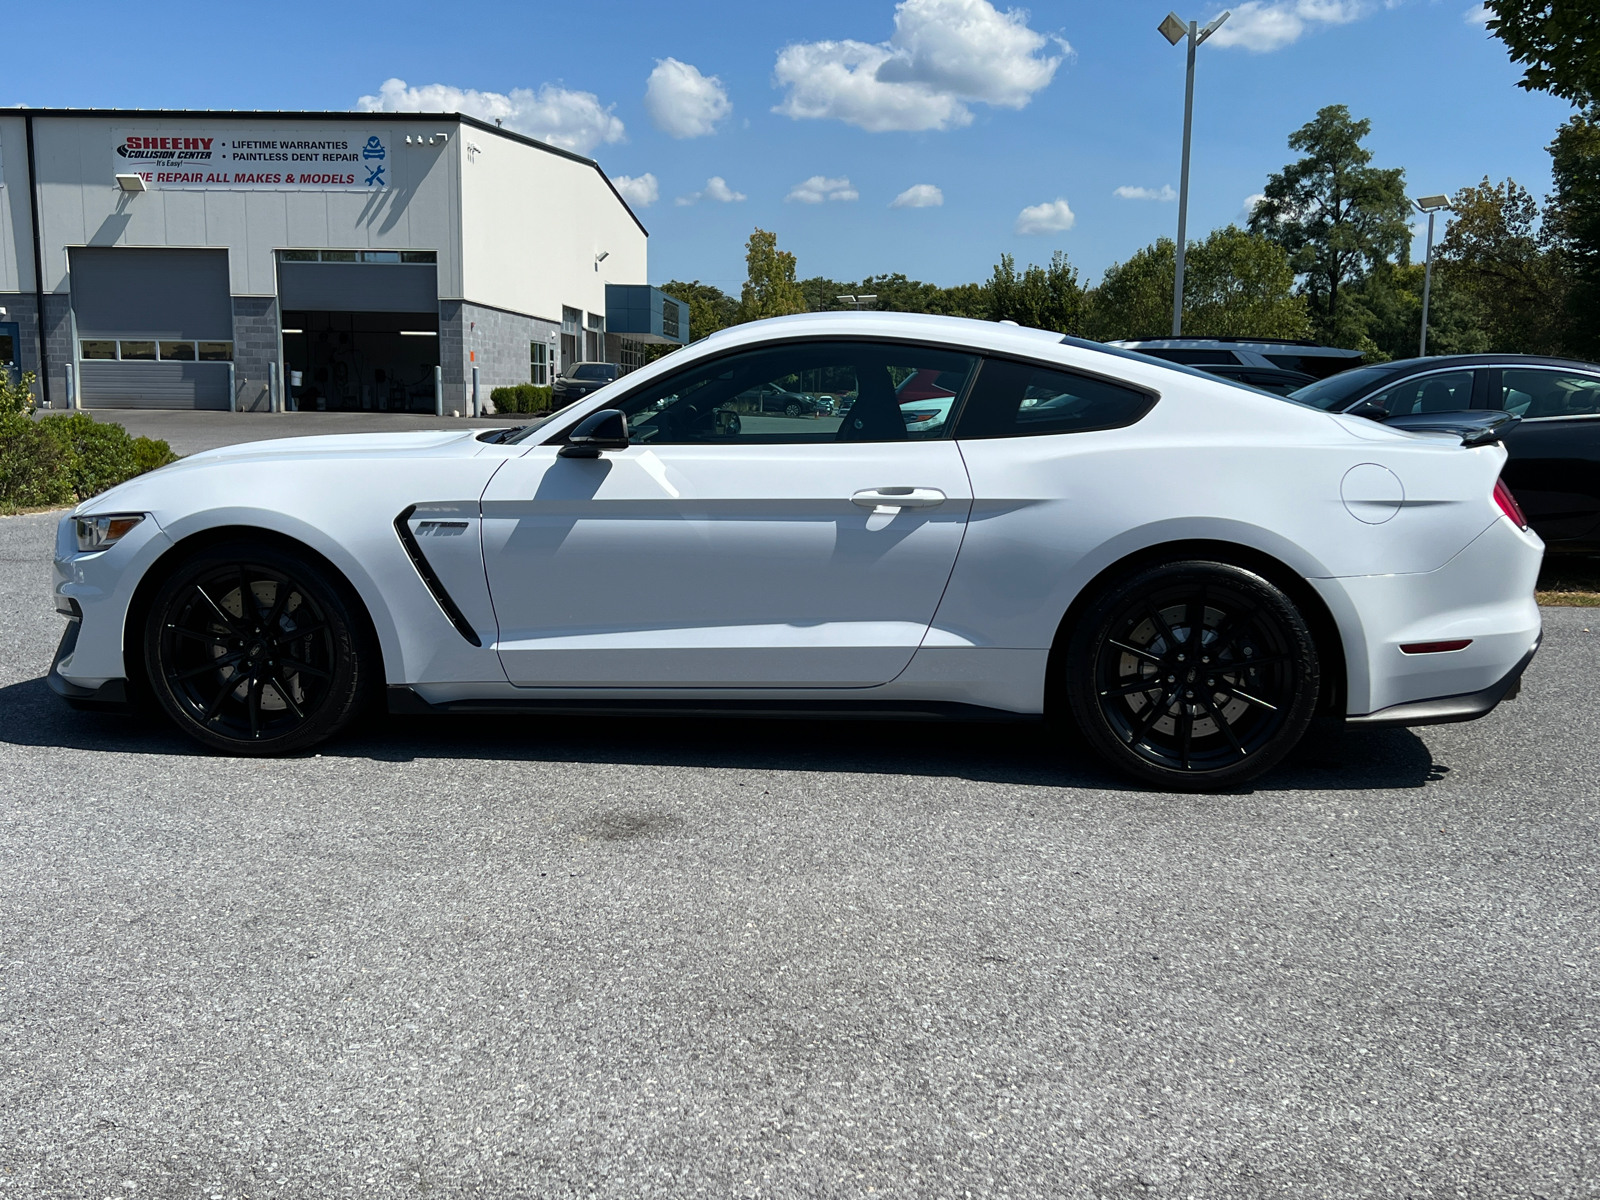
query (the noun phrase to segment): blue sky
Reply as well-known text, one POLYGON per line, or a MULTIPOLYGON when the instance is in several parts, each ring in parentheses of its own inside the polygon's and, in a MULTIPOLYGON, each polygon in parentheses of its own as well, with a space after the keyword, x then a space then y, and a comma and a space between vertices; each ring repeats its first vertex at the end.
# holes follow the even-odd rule
MULTIPOLYGON (((9 55, 0 101, 38 106, 251 109, 460 106, 587 152, 627 185, 651 234, 650 281, 695 277, 737 291, 745 236, 758 224, 798 255, 800 273, 850 279, 893 270, 946 285, 985 277, 1001 252, 1041 263, 1061 248, 1089 279, 1176 226, 1176 203, 1160 198, 1178 186, 1184 56, 1156 31, 1166 3, 1040 3, 1014 10, 982 0, 812 0, 808 4, 612 2, 346 5, 335 2, 219 5, 150 0, 134 9, 106 4, 17 5, 7 15, 9 55), (1117 189, 1141 189, 1157 198, 1129 198, 1117 189)), ((1246 201, 1291 157, 1285 138, 1324 104, 1343 103, 1372 122, 1375 165, 1404 167, 1413 196, 1510 175, 1542 197, 1550 185, 1546 143, 1570 110, 1566 103, 1515 88, 1517 72, 1464 0, 1246 0, 1199 55, 1190 234, 1242 218, 1246 201)), ((1205 21, 1223 8, 1209 3, 1181 13, 1205 21)))

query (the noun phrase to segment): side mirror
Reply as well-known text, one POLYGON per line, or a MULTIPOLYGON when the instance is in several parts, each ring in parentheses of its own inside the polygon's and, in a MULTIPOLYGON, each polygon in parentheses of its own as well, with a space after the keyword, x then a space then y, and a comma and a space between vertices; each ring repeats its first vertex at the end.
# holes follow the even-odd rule
POLYGON ((597 458, 602 450, 625 450, 630 444, 628 424, 624 413, 616 409, 603 409, 592 414, 577 425, 568 436, 568 443, 558 452, 558 456, 568 458, 597 458))

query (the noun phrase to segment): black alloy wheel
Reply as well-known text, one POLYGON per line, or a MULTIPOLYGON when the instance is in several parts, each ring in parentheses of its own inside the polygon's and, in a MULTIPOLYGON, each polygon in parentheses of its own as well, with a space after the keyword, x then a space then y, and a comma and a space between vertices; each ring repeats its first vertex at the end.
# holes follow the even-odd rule
POLYGON ((802 410, 799 403, 791 401, 786 406, 784 410, 786 416, 793 418, 801 415, 802 410))
POLYGON ((1066 691, 1074 717, 1093 745, 1116 766, 1172 790, 1196 791, 1220 789, 1245 783, 1276 765, 1301 740, 1314 714, 1320 683, 1317 650, 1308 625, 1289 597, 1261 575, 1229 564, 1191 560, 1146 569, 1103 592, 1074 632, 1067 657, 1066 691))
POLYGON ((309 562, 263 543, 230 543, 203 550, 177 567, 156 595, 144 633, 147 677, 162 707, 186 733, 210 747, 238 754, 256 755, 294 752, 318 743, 344 727, 359 711, 378 658, 354 615, 359 606, 346 584, 309 562))

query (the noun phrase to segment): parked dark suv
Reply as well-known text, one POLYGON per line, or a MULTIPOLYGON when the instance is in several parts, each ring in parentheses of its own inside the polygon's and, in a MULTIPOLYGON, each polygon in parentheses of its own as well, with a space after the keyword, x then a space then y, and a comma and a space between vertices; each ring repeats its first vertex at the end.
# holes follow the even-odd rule
POLYGON ((620 374, 620 367, 616 364, 600 362, 580 362, 572 364, 554 380, 552 388, 552 399, 558 407, 571 403, 586 396, 618 378, 620 374))
POLYGON ((1448 428, 1455 414, 1475 414, 1482 420, 1499 411, 1519 419, 1500 435, 1511 455, 1502 475, 1533 527, 1552 552, 1600 553, 1600 365, 1573 360, 1517 355, 1472 355, 1413 359, 1361 367, 1318 381, 1291 394, 1293 399, 1332 412, 1351 413, 1416 429, 1431 424, 1448 428))

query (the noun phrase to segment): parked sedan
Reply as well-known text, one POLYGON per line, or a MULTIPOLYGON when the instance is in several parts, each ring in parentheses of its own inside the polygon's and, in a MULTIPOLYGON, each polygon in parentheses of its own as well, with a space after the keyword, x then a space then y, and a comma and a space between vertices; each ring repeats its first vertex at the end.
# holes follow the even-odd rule
POLYGON ((620 367, 616 364, 601 362, 579 362, 572 364, 554 379, 552 387, 552 397, 557 406, 564 406, 584 397, 620 378, 620 367))
POLYGON ((812 395, 794 391, 778 383, 770 382, 747 390, 734 397, 733 401, 738 405, 753 406, 756 412, 778 412, 790 417, 808 416, 822 412, 828 407, 812 395))
MULTIPOLYGON (((1499 479, 1505 449, 1456 437, 1419 437, 1311 408, 1176 365, 1043 331, 929 315, 838 313, 781 318, 726 329, 637 371, 599 395, 520 428, 297 438, 202 452, 96 496, 60 522, 53 591, 69 622, 47 680, 75 705, 130 703, 160 712, 201 744, 229 754, 298 753, 335 734, 375 702, 402 713, 692 713, 705 722, 761 716, 1044 719, 1075 723, 1106 761, 1164 790, 1235 787, 1283 760, 1319 712, 1358 726, 1419 725, 1481 717, 1514 690, 1541 636, 1533 588, 1543 549, 1499 479), (848 412, 801 421, 741 420, 729 400, 813 371, 855 398, 848 412), (894 384, 919 371, 951 381, 952 409, 937 430, 908 429, 894 384)), ((1550 390, 1503 371, 1507 389, 1543 403, 1550 390)))
POLYGON ((1354 412, 1379 420, 1497 409, 1520 419, 1503 437, 1510 456, 1503 477, 1551 552, 1600 553, 1600 365, 1573 360, 1515 355, 1472 355, 1413 359, 1360 368, 1320 381, 1293 393, 1295 399, 1329 411, 1354 412))

